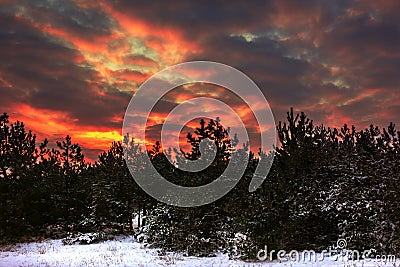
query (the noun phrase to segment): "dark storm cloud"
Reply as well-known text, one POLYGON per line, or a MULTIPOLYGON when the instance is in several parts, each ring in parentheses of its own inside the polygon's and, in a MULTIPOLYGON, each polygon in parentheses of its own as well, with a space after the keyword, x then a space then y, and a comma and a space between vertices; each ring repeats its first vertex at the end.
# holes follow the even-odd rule
POLYGON ((234 30, 244 30, 250 28, 254 28, 265 27, 262 22, 268 19, 273 13, 275 9, 273 1, 267 1, 231 2, 227 3, 223 1, 177 1, 173 3, 165 1, 114 1, 113 6, 120 11, 132 16, 137 17, 156 25, 166 25, 184 30, 187 37, 194 38, 201 36, 206 36, 216 33, 223 33, 234 30))
POLYGON ((31 0, 22 0, 24 1, 19 1, 7 6, 6 9, 10 13, 14 13, 22 15, 38 23, 48 24, 54 27, 58 27, 66 29, 66 30, 89 38, 104 34, 109 34, 110 28, 111 20, 107 17, 102 9, 98 6, 93 6, 89 9, 83 8, 71 1, 31 0))
MULTIPOLYGON (((400 39, 399 24, 395 17, 391 16, 385 21, 385 13, 371 12, 360 3, 355 4, 348 1, 335 2, 331 1, 324 3, 313 1, 300 2, 284 1, 276 1, 274 7, 278 14, 273 17, 283 22, 280 29, 282 38, 269 35, 263 36, 259 28, 251 28, 251 23, 244 24, 247 31, 255 34, 250 41, 242 37, 228 34, 235 28, 218 28, 218 34, 213 35, 213 30, 207 37, 200 40, 204 49, 202 55, 196 55, 190 58, 220 61, 239 68, 255 80, 272 104, 274 114, 282 114, 291 106, 299 107, 322 122, 335 113, 335 106, 341 106, 346 99, 351 99, 371 88, 388 88, 398 91, 400 85, 397 72, 399 64, 400 39), (347 89, 331 83, 343 82, 347 89), (338 74, 332 71, 333 66, 339 68, 338 74), (303 35, 291 35, 297 31, 303 35), (326 114, 325 118, 320 114, 326 114)), ((370 120, 381 121, 381 113, 364 110, 364 116, 359 112, 350 113, 350 109, 341 109, 345 112, 336 114, 339 122, 341 116, 353 116, 355 123, 368 116, 370 120)), ((270 25, 261 18, 257 26, 263 28, 268 32, 270 25)), ((371 95, 371 102, 378 106, 380 101, 376 98, 388 96, 380 95, 375 97, 371 95)), ((272 20, 271 25, 277 25, 272 20)))
POLYGON ((321 46, 322 57, 326 57, 333 61, 345 62, 350 60, 358 63, 362 63, 368 60, 377 53, 383 52, 388 54, 398 52, 400 45, 400 32, 398 23, 390 22, 377 18, 370 14, 363 14, 355 17, 350 17, 339 23, 330 32, 326 32, 322 39, 321 46))
POLYGON ((380 16, 376 15, 376 19, 372 14, 363 14, 358 16, 347 19, 339 24, 331 32, 326 33, 321 44, 321 58, 329 62, 341 65, 347 69, 347 73, 342 73, 346 80, 353 86, 360 88, 390 88, 395 90, 399 90, 400 82, 397 69, 400 64, 400 56, 398 52, 400 49, 400 23, 390 20, 386 20, 380 16))
POLYGON ((256 82, 270 103, 277 118, 282 119, 282 114, 284 115, 290 106, 296 107, 309 105, 319 99, 325 92, 316 87, 322 86, 320 81, 315 84, 310 85, 305 82, 314 82, 312 78, 308 81, 302 81, 311 74, 319 75, 319 79, 330 74, 325 68, 318 64, 313 64, 303 59, 298 59, 287 57, 288 48, 276 41, 265 37, 256 38, 250 42, 246 41, 244 37, 226 36, 214 37, 202 46, 206 48, 207 53, 194 59, 204 59, 213 60, 226 63, 237 68, 245 73, 256 82))
MULTIPOLYGON (((384 125, 389 121, 396 121, 398 116, 400 91, 400 81, 397 69, 400 64, 400 3, 395 0, 380 2, 370 0, 366 1, 279 1, 226 2, 222 1, 177 1, 172 3, 165 1, 26 1, 2 2, 0 24, 0 106, 11 109, 15 103, 24 103, 35 108, 67 113, 71 120, 80 127, 120 129, 122 116, 131 95, 120 91, 134 91, 150 74, 166 66, 188 60, 208 60, 221 62, 237 68, 245 73, 257 83, 270 103, 277 120, 284 119, 287 110, 292 106, 307 113, 318 122, 340 126, 344 121, 362 124, 373 122, 384 125)), ((198 91, 197 87, 189 87, 158 103, 155 112, 161 117, 175 106, 174 97, 184 98, 198 91)), ((216 90, 231 105, 239 107, 242 103, 235 98, 216 90)))
POLYGON ((267 34, 273 32, 277 23, 274 19, 279 18, 282 22, 280 31, 293 32, 300 29, 312 31, 316 29, 306 29, 312 26, 322 31, 317 25, 309 25, 308 19, 318 14, 319 18, 318 24, 322 28, 327 27, 335 21, 336 16, 343 13, 347 4, 343 1, 332 4, 330 0, 322 4, 317 1, 310 1, 300 2, 296 1, 282 2, 272 1, 259 3, 255 2, 242 4, 234 3, 227 5, 222 5, 218 3, 183 2, 171 4, 163 2, 143 5, 143 2, 129 2, 119 1, 114 6, 116 8, 155 24, 164 24, 182 29, 187 37, 197 40, 201 45, 203 52, 189 57, 190 60, 210 60, 222 62, 233 66, 243 71, 256 81, 272 104, 277 113, 281 113, 290 106, 305 106, 318 100, 321 90, 315 87, 322 85, 320 81, 311 86, 303 83, 302 78, 310 73, 320 73, 322 78, 330 73, 320 65, 311 63, 305 59, 295 59, 288 56, 295 49, 302 45, 309 47, 309 43, 303 40, 296 40, 290 43, 275 39, 267 34), (237 33, 252 33, 256 34, 251 43, 237 33))
POLYGON ((2 87, 2 91, 13 97, 0 98, 1 106, 9 106, 13 103, 27 103, 36 108, 64 111, 70 114, 73 118, 77 118, 80 125, 118 126, 109 119, 117 113, 121 115, 130 97, 116 90, 112 91, 101 90, 103 85, 99 83, 98 88, 94 88, 86 81, 98 79, 97 74, 87 66, 81 66, 74 62, 82 57, 80 53, 73 49, 68 48, 53 42, 46 37, 41 31, 35 28, 25 19, 13 16, 3 15, 1 19, 0 30, 0 65, 2 78, 12 84, 12 88, 2 87), (102 91, 105 95, 99 94, 98 90, 102 91), (4 101, 13 101, 8 104, 4 101))

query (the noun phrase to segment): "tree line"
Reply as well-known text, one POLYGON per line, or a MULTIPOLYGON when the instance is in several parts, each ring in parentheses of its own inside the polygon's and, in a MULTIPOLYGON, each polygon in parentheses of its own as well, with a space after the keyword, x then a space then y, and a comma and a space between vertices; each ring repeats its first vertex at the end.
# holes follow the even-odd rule
POLYGON ((375 249, 379 252, 398 254, 400 243, 400 211, 398 201, 400 194, 400 131, 396 131, 394 123, 383 129, 373 125, 362 130, 346 125, 338 129, 316 124, 303 113, 295 114, 291 108, 285 121, 276 126, 280 144, 274 151, 275 156, 270 172, 259 189, 250 193, 248 187, 260 157, 272 157, 271 153, 249 151, 249 145, 229 136, 229 129, 225 129, 218 120, 201 121, 199 127, 186 136, 191 148, 189 152, 164 150, 158 141, 148 153, 156 169, 169 181, 186 186, 195 186, 206 184, 215 179, 223 172, 235 151, 244 156, 249 156, 247 167, 241 180, 226 196, 210 204, 194 208, 182 208, 168 205, 154 200, 139 187, 129 173, 126 162, 145 167, 142 163, 144 152, 131 136, 126 136, 121 142, 113 142, 108 150, 100 154, 97 161, 91 165, 86 162, 80 147, 67 135, 63 141, 57 142, 54 148, 50 148, 47 140, 40 144, 36 144, 36 136, 25 128, 22 122, 10 123, 7 114, 0 115, 0 235, 4 238, 41 235, 62 237, 69 232, 94 232, 133 233, 132 221, 134 214, 141 214, 144 224, 135 230, 148 245, 174 251, 182 251, 190 255, 211 255, 219 251, 229 252, 231 256, 250 259, 255 258, 258 250, 266 245, 272 249, 298 250, 307 249, 322 250, 335 243, 338 238, 345 238, 350 249, 375 249), (182 171, 168 161, 167 157, 174 153, 177 161, 200 158, 200 142, 205 138, 211 139, 217 147, 217 156, 207 169, 196 173, 182 171))

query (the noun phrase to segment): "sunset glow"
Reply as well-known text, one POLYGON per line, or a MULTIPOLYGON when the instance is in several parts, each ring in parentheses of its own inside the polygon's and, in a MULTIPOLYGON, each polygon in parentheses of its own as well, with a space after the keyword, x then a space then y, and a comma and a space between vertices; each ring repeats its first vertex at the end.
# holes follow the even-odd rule
MULTIPOLYGON (((99 152, 107 149, 113 140, 122 140, 121 132, 123 117, 130 98, 147 78, 169 66, 191 60, 210 60, 233 66, 243 72, 256 82, 268 100, 277 122, 284 119, 290 107, 306 112, 315 122, 338 128, 345 123, 361 128, 373 123, 385 128, 390 121, 399 123, 400 102, 398 65, 400 66, 400 34, 399 1, 394 0, 379 2, 374 1, 316 2, 271 1, 264 3, 230 3, 226 5, 186 1, 171 3, 164 2, 106 1, 76 1, 67 2, 49 1, 28 1, 24 2, 0 1, 0 33, 0 112, 8 112, 12 121, 20 120, 38 136, 39 141, 47 138, 53 143, 68 134, 82 146, 89 161, 95 161, 99 152)), ((206 96, 226 101, 243 119, 254 136, 259 130, 253 115, 246 105, 223 88, 204 85, 185 85, 165 96, 150 116, 148 126, 155 128, 162 124, 169 111, 175 106, 195 96, 206 96)), ((223 116, 222 111, 216 111, 215 116, 223 116)), ((261 102, 254 98, 254 107, 261 102)), ((148 144, 153 144, 155 140, 147 140, 148 144)), ((230 127, 229 121, 221 121, 230 127)), ((192 123, 184 130, 190 130, 192 123)))

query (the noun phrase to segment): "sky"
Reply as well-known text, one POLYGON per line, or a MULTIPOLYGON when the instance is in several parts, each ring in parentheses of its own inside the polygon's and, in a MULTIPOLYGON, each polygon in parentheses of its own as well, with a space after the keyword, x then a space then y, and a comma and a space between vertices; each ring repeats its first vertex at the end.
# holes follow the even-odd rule
MULTIPOLYGON (((8 112, 11 121, 20 120, 42 140, 46 137, 53 143, 69 134, 82 147, 89 160, 96 160, 97 154, 107 149, 113 140, 120 140, 124 114, 130 99, 144 81, 159 71, 171 65, 194 60, 208 60, 227 64, 243 72, 256 82, 269 103, 276 121, 283 120, 290 107, 303 111, 318 124, 323 123, 328 126, 339 127, 346 123, 362 129, 372 123, 385 128, 391 121, 399 125, 400 99, 400 15, 400 2, 396 0, 378 1, 373 0, 359 1, 284 1, 280 0, 262 1, 96 1, 91 0, 61 1, 50 0, 44 1, 26 0, 16 1, 0 0, 0 112, 8 112)), ((186 86, 165 97, 153 114, 149 127, 158 128, 171 109, 185 99, 198 95, 220 98, 228 97, 223 89, 204 86, 186 86)), ((241 109, 242 102, 233 100, 230 105, 242 111, 246 123, 257 133, 257 127, 251 115, 241 109)))

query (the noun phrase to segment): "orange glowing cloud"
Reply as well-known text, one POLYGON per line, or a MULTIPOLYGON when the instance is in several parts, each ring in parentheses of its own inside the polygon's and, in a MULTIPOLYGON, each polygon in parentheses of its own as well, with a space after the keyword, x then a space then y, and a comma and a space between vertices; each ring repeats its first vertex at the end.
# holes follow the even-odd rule
POLYGON ((114 140, 122 140, 121 131, 114 129, 108 129, 104 127, 97 127, 89 126, 83 127, 79 125, 78 119, 71 119, 68 112, 64 112, 34 108, 26 104, 20 103, 14 103, 14 105, 18 106, 18 111, 10 113, 10 118, 13 122, 17 120, 22 121, 27 125, 27 129, 38 135, 39 139, 37 140, 41 143, 46 136, 50 141, 52 146, 54 146, 54 141, 63 139, 68 134, 73 137, 73 142, 80 144, 83 148, 88 160, 93 161, 97 159, 98 152, 107 149, 114 140), (94 153, 90 152, 94 149, 94 153))
POLYGON ((147 21, 142 21, 131 15, 125 14, 113 8, 111 5, 101 2, 101 7, 116 21, 117 21, 122 30, 130 37, 136 37, 144 39, 146 46, 157 52, 158 59, 161 66, 166 66, 180 62, 186 56, 191 53, 193 54, 200 53, 201 50, 196 43, 185 40, 182 31, 176 28, 163 26, 157 26, 151 25, 151 22, 147 21))
MULTIPOLYGON (((66 3, 38 4, 34 1, 14 4, 10 1, 0 0, 2 11, 0 29, 5 35, 1 42, 0 61, 5 63, 0 68, 0 103, 12 120, 21 120, 41 138, 47 137, 53 141, 70 133, 74 142, 80 143, 91 160, 95 160, 97 152, 107 149, 112 141, 121 139, 123 114, 130 96, 146 79, 163 68, 192 59, 203 59, 221 62, 239 68, 257 83, 269 102, 277 121, 285 119, 286 111, 292 106, 299 111, 304 111, 317 123, 340 127, 345 123, 362 127, 371 122, 384 123, 391 120, 398 120, 399 103, 397 67, 400 61, 399 45, 398 0, 380 1, 331 2, 327 3, 271 1, 259 8, 251 3, 209 6, 193 2, 145 4, 125 2, 78 0, 66 3)), ((252 110, 224 88, 202 84, 188 84, 167 94, 154 109, 148 121, 148 127, 156 132, 172 108, 194 97, 209 97, 218 99, 229 105, 245 123, 255 140, 259 129, 252 110)), ((223 116, 225 111, 211 105, 207 109, 220 118, 225 126, 234 126, 223 116)), ((199 123, 194 119, 182 130, 180 143, 185 144, 184 134, 199 123)), ((187 70, 191 77, 209 76, 213 74, 194 70, 187 70)), ((265 108, 258 99, 252 99, 252 107, 258 110, 265 108)), ((138 140, 149 145, 156 141, 156 135, 150 133, 149 140, 138 140)), ((274 127, 267 125, 268 131, 274 127)))
MULTIPOLYGON (((227 128, 231 128, 231 134, 237 133, 241 125, 237 125, 235 117, 229 112, 220 106, 211 104, 204 106, 192 105, 186 101, 200 97, 214 98, 223 102, 227 105, 231 107, 238 116, 246 128, 250 139, 250 144, 252 151, 257 152, 260 145, 260 127, 269 131, 275 128, 275 125, 259 125, 255 117, 252 109, 239 97, 225 88, 207 83, 191 83, 176 88, 168 93, 164 97, 164 102, 158 103, 154 108, 147 121, 147 129, 146 138, 151 145, 161 139, 161 130, 170 111, 178 105, 186 102, 186 106, 184 114, 175 114, 176 117, 168 123, 178 123, 178 121, 184 121, 186 116, 190 116, 190 114, 195 114, 199 111, 202 110, 211 115, 209 118, 204 118, 207 123, 209 119, 216 119, 218 116, 223 126, 227 128)), ((188 146, 186 136, 188 132, 193 132, 196 127, 199 127, 199 122, 200 118, 194 116, 193 119, 185 124, 180 132, 163 132, 166 136, 166 140, 169 145, 174 142, 176 136, 179 136, 178 146, 186 151, 191 148, 188 146)), ((258 98, 251 102, 256 110, 265 108, 258 104, 258 98)), ((239 136, 240 142, 244 142, 244 136, 239 136)))

